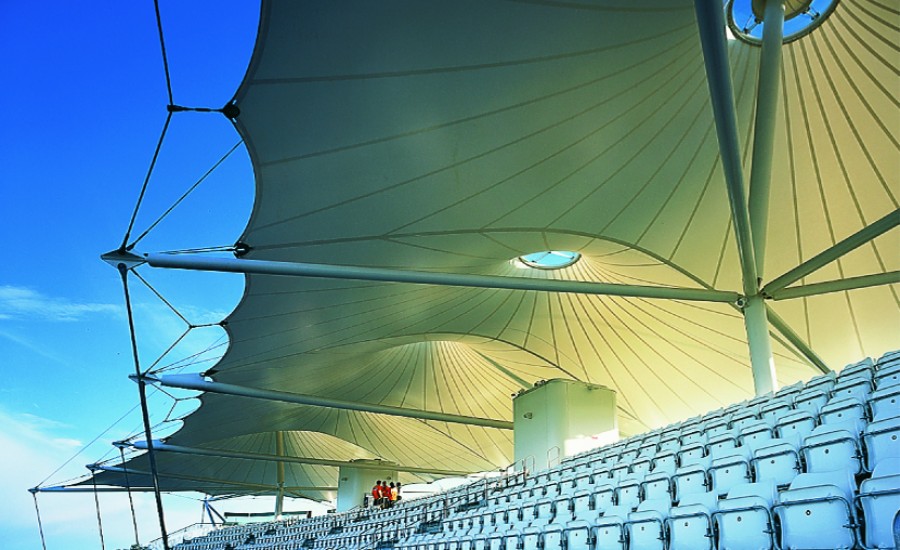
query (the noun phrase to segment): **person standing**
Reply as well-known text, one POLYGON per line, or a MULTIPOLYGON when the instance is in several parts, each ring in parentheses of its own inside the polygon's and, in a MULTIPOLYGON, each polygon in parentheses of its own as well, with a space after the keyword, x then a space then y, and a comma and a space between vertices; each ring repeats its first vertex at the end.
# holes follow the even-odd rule
POLYGON ((389 486, 389 502, 388 507, 393 507, 397 498, 398 494, 396 486, 394 482, 391 482, 389 486))
POLYGON ((381 505, 382 501, 382 481, 378 480, 373 488, 371 492, 372 496, 372 506, 376 506, 381 505))

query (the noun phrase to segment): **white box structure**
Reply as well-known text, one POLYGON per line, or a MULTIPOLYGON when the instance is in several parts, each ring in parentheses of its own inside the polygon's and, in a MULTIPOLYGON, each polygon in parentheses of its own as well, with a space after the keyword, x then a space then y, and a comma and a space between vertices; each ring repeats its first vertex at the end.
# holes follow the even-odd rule
POLYGON ((571 380, 553 379, 536 385, 513 398, 514 425, 514 453, 517 470, 526 469, 536 471, 558 464, 562 459, 618 440, 619 436, 616 412, 616 392, 604 386, 571 380))
POLYGON ((397 464, 380 460, 368 460, 362 459, 351 462, 373 466, 383 466, 383 469, 365 468, 358 468, 351 466, 340 466, 339 471, 338 490, 336 508, 336 512, 343 512, 353 508, 362 506, 367 495, 370 506, 372 503, 371 490, 378 480, 389 483, 397 481, 397 470, 391 468, 397 464))

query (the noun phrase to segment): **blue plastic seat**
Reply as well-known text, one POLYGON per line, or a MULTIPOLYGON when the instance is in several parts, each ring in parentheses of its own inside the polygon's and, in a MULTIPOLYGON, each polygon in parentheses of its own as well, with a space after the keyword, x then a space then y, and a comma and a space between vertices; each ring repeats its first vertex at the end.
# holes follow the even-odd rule
POLYGON ((854 527, 856 522, 853 495, 856 489, 852 470, 838 470, 833 472, 806 473, 798 475, 791 484, 790 489, 780 494, 780 502, 774 507, 773 512, 778 521, 781 546, 785 548, 815 548, 852 549, 856 543, 856 533, 854 527))
POLYGON ((860 487, 858 498, 863 515, 864 527, 861 532, 863 546, 867 548, 877 548, 882 549, 895 548, 895 538, 900 532, 894 532, 894 526, 900 516, 900 457, 889 457, 878 462, 873 470, 871 478, 863 481, 860 487))

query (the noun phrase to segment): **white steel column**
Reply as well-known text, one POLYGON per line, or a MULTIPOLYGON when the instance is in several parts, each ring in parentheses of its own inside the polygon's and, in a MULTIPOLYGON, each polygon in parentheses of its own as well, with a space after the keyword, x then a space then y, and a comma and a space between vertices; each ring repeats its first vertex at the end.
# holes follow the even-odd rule
MULTIPOLYGON (((741 266, 743 289, 747 302, 743 310, 751 362, 751 367, 757 394, 765 393, 774 389, 777 385, 774 373, 774 363, 771 351, 765 305, 759 291, 760 284, 754 250, 754 241, 741 164, 741 153, 738 135, 732 83, 725 32, 723 8, 720 0, 695 0, 695 8, 715 121, 724 176, 731 208, 737 247, 741 266)), ((760 194, 767 195, 766 183, 760 194)))
POLYGON ((762 278, 764 270, 770 192, 774 146, 774 139, 780 95, 784 14, 783 0, 769 0, 765 3, 763 37, 757 91, 757 101, 749 195, 749 212, 757 276, 762 278))
POLYGON ((743 313, 750 351, 751 367, 756 395, 761 395, 777 390, 777 383, 774 362, 768 330, 768 322, 765 301, 759 294, 748 298, 743 313))
MULTIPOLYGON (((275 504, 275 520, 282 518, 284 495, 285 473, 285 463, 279 460, 276 464, 277 487, 278 485, 275 504)), ((285 453, 284 448, 284 433, 281 431, 275 431, 276 456, 283 457, 285 453)))

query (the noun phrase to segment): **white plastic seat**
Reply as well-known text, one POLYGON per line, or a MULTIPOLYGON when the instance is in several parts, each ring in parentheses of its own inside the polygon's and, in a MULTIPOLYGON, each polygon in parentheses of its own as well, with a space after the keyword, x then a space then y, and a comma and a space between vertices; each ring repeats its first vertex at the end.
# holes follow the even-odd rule
POLYGON ((798 448, 792 440, 772 439, 756 449, 751 460, 751 467, 754 479, 772 479, 779 487, 788 485, 802 470, 802 465, 798 448))
POLYGON ((566 550, 591 550, 596 548, 592 531, 593 526, 593 522, 589 522, 584 520, 577 520, 567 524, 565 530, 564 534, 566 542, 566 550))
POLYGON ((563 525, 575 519, 572 509, 572 499, 567 496, 561 496, 553 501, 553 509, 554 511, 552 523, 558 523, 563 525))
POLYGON ((615 501, 618 506, 623 507, 627 507, 633 510, 637 507, 640 502, 640 490, 644 477, 639 475, 632 474, 623 479, 615 489, 615 501))
POLYGON ((774 437, 772 427, 768 422, 761 420, 745 424, 740 433, 737 440, 740 446, 755 449, 769 441, 774 437))
POLYGON ((769 549, 773 546, 771 508, 777 501, 776 485, 770 479, 759 482, 742 484, 733 487, 727 497, 719 502, 719 509, 712 515, 718 537, 717 548, 739 549, 743 550, 758 549, 769 549))
POLYGON ((513 528, 506 531, 503 536, 502 546, 503 550, 519 550, 521 543, 521 532, 517 529, 513 528))
POLYGON ((573 517, 576 520, 590 520, 592 521, 597 514, 593 509, 591 505, 593 497, 592 493, 588 493, 587 491, 581 491, 573 495, 571 508, 573 517))
POLYGON ((489 550, 504 550, 504 542, 505 530, 498 529, 488 535, 488 546, 489 550))
POLYGON ((845 379, 854 376, 865 376, 871 379, 875 366, 875 362, 870 358, 868 357, 855 363, 846 365, 840 372, 838 376, 838 380, 845 379))
POLYGON ((707 492, 709 488, 709 484, 705 464, 692 464, 680 467, 672 478, 675 488, 675 500, 680 501, 685 495, 694 493, 707 492))
POLYGON ((855 397, 862 401, 866 401, 871 393, 873 385, 871 379, 860 375, 857 375, 846 378, 840 379, 832 389, 832 398, 844 398, 855 397))
POLYGON ((821 407, 825 405, 829 398, 829 389, 822 387, 816 388, 807 388, 796 395, 794 403, 794 409, 798 411, 804 410, 809 412, 813 415, 817 415, 821 407))
POLYGON ((869 423, 863 436, 864 441, 867 452, 867 466, 870 470, 883 459, 900 456, 900 411, 894 410, 892 416, 883 415, 875 418, 869 423))
POLYGON ((880 389, 900 384, 900 362, 895 362, 888 366, 884 366, 875 373, 874 380, 877 388, 880 389))
POLYGON ((655 500, 646 500, 641 503, 636 511, 629 514, 628 520, 625 524, 626 536, 629 550, 665 550, 666 530, 665 521, 670 512, 671 502, 667 499, 657 499, 655 500))
POLYGON ((565 536, 564 534, 565 528, 563 524, 554 523, 547 526, 543 531, 542 545, 543 550, 564 550, 565 546, 565 536))
POLYGON ((859 474, 862 470, 861 452, 858 439, 859 435, 854 422, 823 425, 818 427, 806 438, 800 452, 805 460, 807 472, 825 472, 837 470, 846 470, 859 474))
POLYGON ((697 444, 704 445, 707 441, 707 435, 697 426, 682 431, 680 441, 682 449, 688 445, 697 444))
POLYGON ((760 419, 767 422, 773 427, 781 417, 792 412, 793 412, 792 403, 792 394, 778 397, 767 403, 760 406, 760 419))
POLYGON ((875 391, 870 395, 869 406, 872 418, 887 416, 892 411, 896 411, 900 410, 900 384, 884 387, 875 391))
POLYGON ((853 548, 856 543, 855 525, 855 514, 853 506, 853 496, 855 485, 852 472, 845 470, 828 472, 799 474, 791 484, 790 489, 780 494, 780 502, 772 509, 779 528, 781 545, 785 548, 818 548, 824 545, 835 550, 853 548))
POLYGON ((815 417, 812 412, 805 410, 800 410, 782 417, 776 424, 776 433, 778 437, 785 439, 794 439, 799 443, 815 429, 816 425, 815 417))
POLYGON ((663 499, 667 499, 671 502, 674 497, 674 490, 670 475, 664 472, 650 474, 645 477, 642 486, 644 498, 650 500, 663 499))
POLYGON ((895 538, 893 525, 900 513, 900 457, 892 457, 883 459, 877 463, 873 470, 871 478, 862 482, 858 497, 864 520, 864 528, 861 533, 863 546, 867 548, 894 548, 895 538))
POLYGON ((707 455, 721 454, 726 451, 734 449, 737 445, 737 441, 735 435, 729 431, 730 432, 722 433, 710 437, 706 446, 707 455))
POLYGON ((678 454, 678 461, 682 466, 701 462, 706 455, 706 451, 705 444, 697 443, 690 443, 682 446, 678 454))
POLYGON ((725 416, 711 420, 704 424, 704 431, 708 438, 723 434, 730 434, 731 431, 729 415, 725 415, 725 416))
POLYGON ((718 510, 718 496, 711 492, 690 494, 685 496, 680 504, 670 510, 670 516, 667 521, 669 540, 669 550, 713 550, 714 544, 711 515, 718 510))
POLYGON ((581 473, 574 478, 572 488, 574 492, 585 489, 589 488, 591 484, 591 473, 581 473))
POLYGON ((648 473, 651 469, 653 465, 652 459, 649 457, 639 457, 632 463, 631 470, 633 475, 640 475, 642 476, 648 473))
POLYGON ((603 485, 595 488, 592 494, 592 507, 596 512, 601 513, 613 506, 614 494, 615 489, 613 485, 603 485))
POLYGON ((753 405, 738 411, 733 414, 731 420, 731 428, 735 431, 741 431, 745 425, 755 422, 759 420, 760 406, 758 405, 753 405))
POLYGON ((628 507, 615 506, 608 509, 597 521, 596 525, 592 530, 594 537, 596 548, 606 550, 625 550, 625 536, 624 525, 631 511, 628 507))
POLYGON ((542 530, 537 527, 527 527, 522 530, 521 541, 521 545, 519 548, 522 550, 539 550, 542 546, 543 541, 542 530))
POLYGON ((676 457, 677 449, 668 449, 662 450, 652 459, 652 467, 649 473, 656 474, 661 473, 665 473, 669 475, 673 475, 677 467, 677 461, 676 457))
POLYGON ((804 390, 817 389, 824 390, 827 394, 834 385, 837 375, 835 372, 832 371, 827 373, 814 377, 806 383, 804 390))
POLYGON ((724 496, 736 485, 751 481, 750 460, 750 450, 744 446, 727 451, 720 456, 713 457, 711 464, 707 471, 709 478, 711 490, 720 496, 724 496))
POLYGON ((856 432, 860 433, 864 430, 867 423, 866 408, 861 399, 852 395, 851 397, 836 397, 829 401, 820 411, 820 424, 835 424, 845 422, 854 422, 856 425, 856 432))

